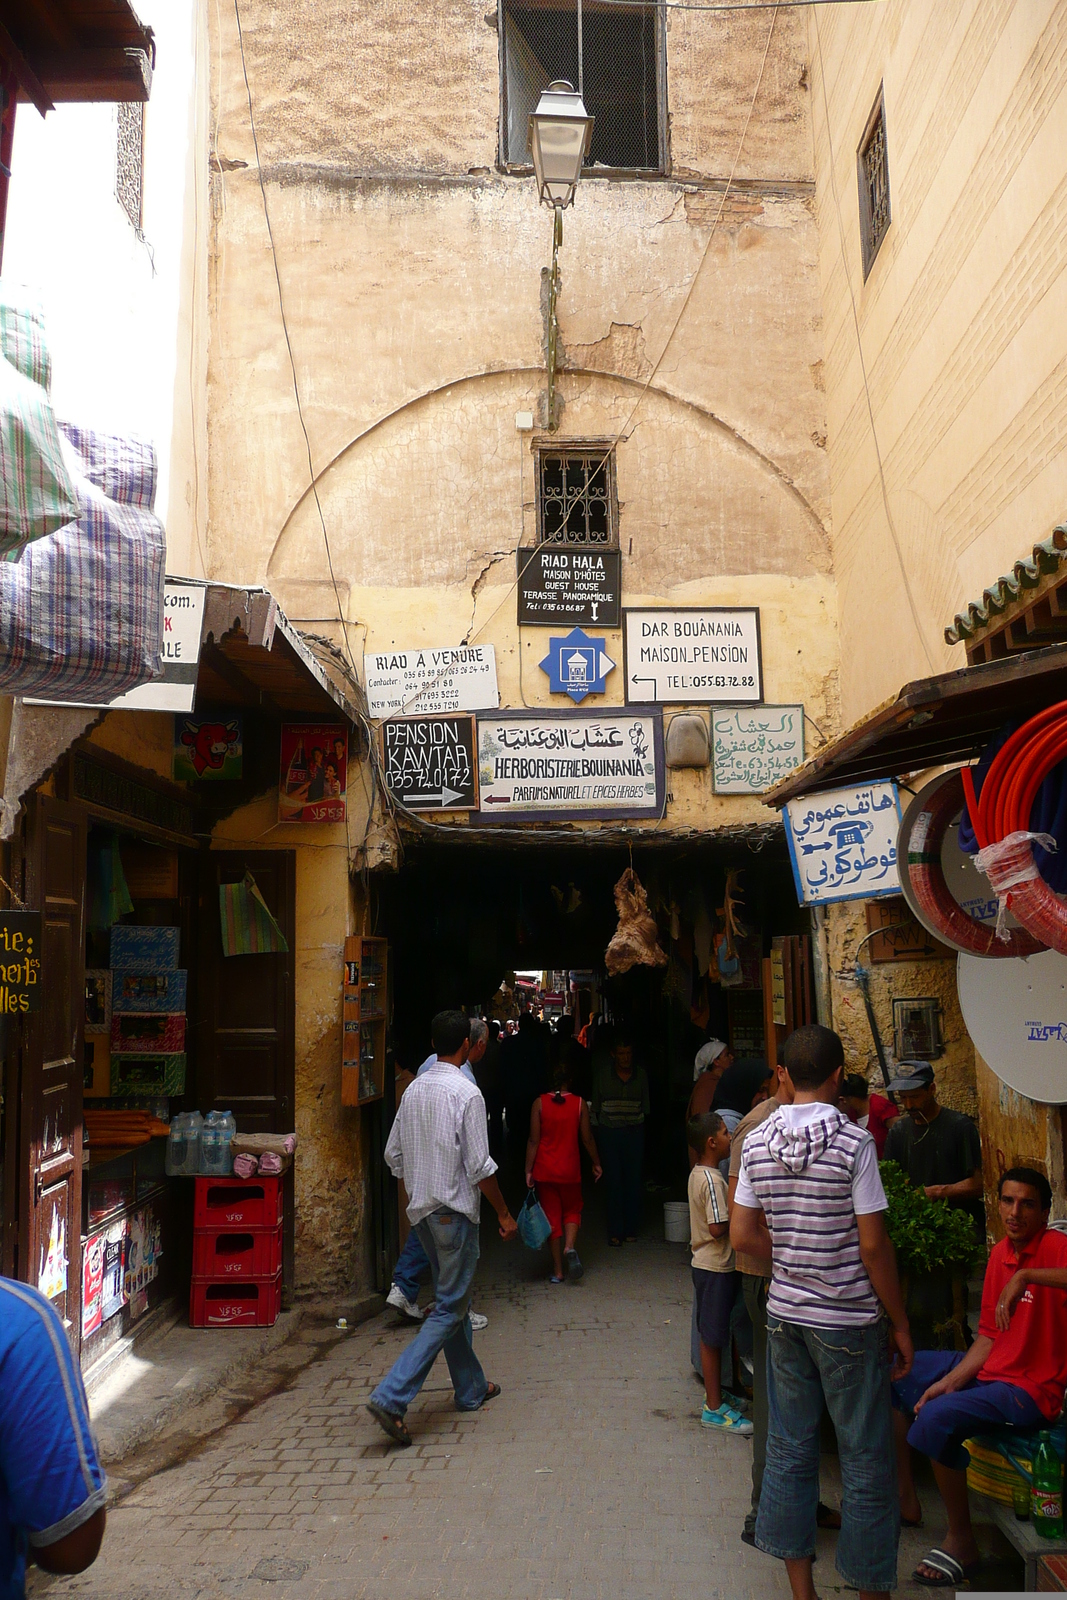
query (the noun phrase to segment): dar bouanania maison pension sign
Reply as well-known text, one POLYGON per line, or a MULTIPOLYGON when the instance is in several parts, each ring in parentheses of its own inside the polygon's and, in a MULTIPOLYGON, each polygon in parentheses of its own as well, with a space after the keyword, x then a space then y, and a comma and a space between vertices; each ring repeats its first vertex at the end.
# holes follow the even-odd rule
POLYGON ((763 699, 759 608, 692 607, 688 608, 623 609, 625 697, 628 704, 755 704, 763 699))
POLYGON ((539 820, 547 814, 565 814, 568 820, 617 820, 659 817, 664 801, 662 718, 658 710, 631 711, 622 708, 602 711, 535 711, 486 714, 478 716, 479 813, 484 820, 539 820))

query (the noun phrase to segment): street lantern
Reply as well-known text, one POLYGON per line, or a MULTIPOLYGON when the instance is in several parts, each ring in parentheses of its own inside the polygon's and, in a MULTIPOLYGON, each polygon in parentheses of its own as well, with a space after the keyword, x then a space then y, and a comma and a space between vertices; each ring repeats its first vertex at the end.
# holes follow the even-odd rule
POLYGON ((573 202, 584 159, 589 151, 594 118, 587 114, 582 98, 567 80, 555 80, 543 91, 536 109, 529 119, 529 143, 541 202, 563 210, 573 202))

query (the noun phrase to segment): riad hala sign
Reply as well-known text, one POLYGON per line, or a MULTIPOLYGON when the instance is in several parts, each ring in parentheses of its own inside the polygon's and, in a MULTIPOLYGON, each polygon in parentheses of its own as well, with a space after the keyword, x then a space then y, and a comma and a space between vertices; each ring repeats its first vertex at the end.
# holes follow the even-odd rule
POLYGON ((485 820, 540 820, 551 814, 565 814, 568 819, 632 819, 660 816, 665 796, 661 714, 657 711, 629 712, 620 709, 611 711, 512 712, 478 717, 479 810, 485 820))
POLYGON ((820 793, 787 802, 784 811, 786 834, 799 902, 808 905, 862 898, 867 899, 900 893, 896 848, 901 815, 896 783, 886 781, 820 793))
POLYGON ((619 625, 621 580, 621 552, 617 549, 569 549, 547 544, 532 548, 523 546, 518 552, 518 623, 530 625, 597 625, 608 629, 619 625))
POLYGON ((33 910, 13 911, 0 911, 0 1017, 19 1015, 40 1011, 41 1007, 41 912, 33 910))
POLYGON ((625 690, 627 703, 721 704, 755 704, 763 699, 759 608, 695 608, 627 610, 623 613, 625 664, 625 690))

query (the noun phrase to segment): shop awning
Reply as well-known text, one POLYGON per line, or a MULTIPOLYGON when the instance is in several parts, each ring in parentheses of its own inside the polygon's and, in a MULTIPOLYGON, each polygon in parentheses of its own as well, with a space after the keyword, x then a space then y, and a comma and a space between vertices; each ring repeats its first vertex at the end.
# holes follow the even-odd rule
POLYGON ((1067 645, 1058 645, 912 682, 817 752, 765 795, 765 803, 776 807, 808 793, 924 771, 932 767, 970 761, 978 756, 1005 721, 1027 717, 1067 696, 1067 645))
POLYGON ((128 0, 0 0, 0 57, 19 80, 20 97, 33 103, 42 114, 58 103, 77 101, 148 101, 155 58, 153 30, 141 23, 128 0))
POLYGON ((209 583, 206 591, 201 653, 197 681, 197 699, 240 707, 261 707, 289 715, 298 713, 336 716, 338 709, 354 724, 367 715, 361 687, 354 681, 341 686, 325 669, 268 591, 209 583))

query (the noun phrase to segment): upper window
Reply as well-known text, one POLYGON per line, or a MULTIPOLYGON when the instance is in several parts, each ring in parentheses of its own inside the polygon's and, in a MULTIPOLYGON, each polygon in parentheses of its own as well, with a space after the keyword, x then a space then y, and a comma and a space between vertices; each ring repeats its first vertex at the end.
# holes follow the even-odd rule
POLYGON ((143 183, 144 106, 142 102, 118 102, 117 118, 116 196, 136 231, 140 234, 142 229, 143 183))
POLYGON ((614 4, 607 0, 500 0, 500 22, 503 42, 502 119, 502 159, 505 165, 529 167, 528 119, 547 83, 561 78, 580 88, 588 111, 595 119, 587 165, 613 169, 663 171, 666 121, 661 88, 661 24, 657 4, 614 4))
POLYGON ((613 546, 618 543, 613 451, 587 447, 562 450, 544 447, 538 454, 538 476, 539 536, 542 543, 589 546, 613 546))
POLYGON ((880 89, 876 104, 868 123, 858 154, 861 235, 864 279, 868 276, 891 219, 885 116, 883 97, 880 89))

